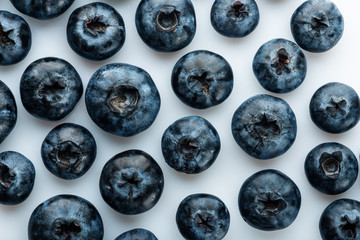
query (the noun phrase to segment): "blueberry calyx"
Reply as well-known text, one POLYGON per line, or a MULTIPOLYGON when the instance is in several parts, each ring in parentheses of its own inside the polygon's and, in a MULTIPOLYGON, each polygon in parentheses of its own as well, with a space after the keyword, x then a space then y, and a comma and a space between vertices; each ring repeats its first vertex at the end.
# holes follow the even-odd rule
POLYGON ((227 12, 227 16, 229 17, 234 16, 240 20, 242 20, 247 16, 249 15, 249 10, 248 12, 247 6, 239 1, 235 1, 232 5, 230 10, 227 12))
POLYGON ((288 66, 292 57, 291 58, 288 52, 287 52, 285 48, 281 48, 277 51, 275 59, 271 61, 270 65, 275 68, 276 68, 276 73, 279 75, 281 75, 283 71, 285 71, 290 74, 291 70, 288 66))
POLYGON ((0 22, 0 36, 1 46, 4 47, 7 45, 15 45, 15 41, 9 37, 9 34, 15 29, 11 29, 7 31, 4 31, 2 24, 0 22))
POLYGON ((204 232, 206 233, 210 233, 215 231, 216 227, 216 221, 214 221, 214 215, 207 211, 199 211, 195 216, 195 220, 196 226, 198 226, 200 228, 204 228, 204 232))
POLYGON ((96 16, 93 18, 87 17, 88 19, 87 21, 83 21, 85 22, 84 27, 84 32, 90 34, 95 37, 96 37, 100 34, 101 34, 105 33, 105 29, 110 26, 106 24, 103 20, 103 16, 102 15, 100 16, 96 16))
POLYGON ((49 158, 53 161, 59 164, 60 165, 57 165, 58 168, 62 166, 64 167, 62 168, 67 168, 74 165, 80 160, 81 156, 81 150, 79 146, 73 142, 71 141, 65 141, 63 142, 62 142, 55 148, 49 153, 49 158))
POLYGON ((330 105, 326 107, 326 112, 333 118, 338 119, 343 117, 346 113, 346 111, 342 108, 345 108, 347 103, 345 99, 339 98, 341 99, 337 99, 331 98, 329 104, 330 105))
POLYGON ((271 137, 275 135, 279 135, 281 132, 281 127, 275 116, 270 115, 272 114, 266 113, 264 111, 264 113, 254 116, 253 120, 248 126, 248 128, 249 132, 257 138, 259 142, 262 142, 263 137, 264 138, 271 137))
POLYGON ((341 169, 341 163, 343 159, 341 151, 336 151, 331 154, 326 152, 322 153, 322 154, 319 160, 319 172, 330 178, 334 179, 338 179, 341 169))
POLYGON ((125 117, 131 114, 138 108, 138 104, 141 96, 137 88, 133 86, 129 85, 121 85, 113 90, 108 99, 107 104, 110 109, 113 113, 116 113, 123 117, 125 117))
POLYGON ((287 205, 286 201, 278 194, 275 192, 269 191, 271 192, 262 193, 257 196, 255 200, 256 206, 256 210, 257 210, 259 214, 267 216, 277 215, 285 209, 286 209, 287 205))
POLYGON ((140 173, 139 173, 137 169, 133 167, 129 167, 131 168, 126 168, 115 172, 115 176, 114 178, 111 182, 112 185, 117 188, 124 189, 124 193, 121 193, 128 196, 130 197, 128 198, 136 198, 137 194, 136 193, 140 191, 141 187, 141 183, 144 179, 144 176, 140 173))
POLYGON ((6 165, 2 163, 0 163, 0 186, 2 191, 7 191, 12 185, 12 181, 15 179, 16 173, 12 170, 6 165))
POLYGON ((204 73, 198 74, 194 73, 189 75, 188 80, 187 80, 190 87, 192 90, 195 86, 195 90, 199 91, 198 92, 202 91, 208 96, 210 96, 209 89, 211 85, 211 82, 214 81, 213 78, 208 76, 210 74, 206 71, 202 72, 204 73))
POLYGON ((41 98, 44 104, 53 102, 61 100, 61 95, 63 95, 63 91, 65 90, 66 86, 65 80, 62 78, 52 76, 49 72, 48 81, 44 81, 40 83, 40 88, 39 86, 38 94, 41 98))
POLYGON ((188 159, 192 159, 196 158, 200 155, 201 151, 201 146, 197 141, 196 139, 192 139, 188 137, 183 137, 185 138, 180 139, 178 143, 177 142, 178 150, 184 157, 188 159))
POLYGON ((159 9, 155 15, 154 20, 156 26, 156 30, 159 31, 171 32, 175 32, 180 25, 180 18, 181 12, 180 12, 173 6, 166 5, 161 7, 161 9, 159 9))
POLYGON ((315 36, 319 37, 320 36, 325 34, 330 25, 330 23, 328 17, 323 11, 320 11, 318 12, 312 16, 310 27, 309 31, 315 36))
POLYGON ((357 228, 360 228, 360 220, 358 216, 356 216, 354 220, 350 219, 349 214, 348 216, 347 214, 340 219, 344 222, 345 222, 344 224, 340 225, 340 227, 343 231, 347 232, 347 237, 349 237, 355 239, 357 238, 357 228))
POLYGON ((74 237, 78 237, 76 236, 81 232, 81 228, 79 224, 75 221, 71 221, 69 222, 63 219, 56 219, 53 223, 53 232, 56 238, 67 240, 71 240, 73 236, 74 237))

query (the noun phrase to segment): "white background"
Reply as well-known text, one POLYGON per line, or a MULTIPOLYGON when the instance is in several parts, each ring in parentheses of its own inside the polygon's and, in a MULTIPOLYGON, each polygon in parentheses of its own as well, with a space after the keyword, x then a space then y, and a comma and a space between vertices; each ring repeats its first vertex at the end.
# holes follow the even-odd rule
POLYGON ((254 32, 242 39, 229 39, 221 36, 212 27, 210 21, 210 11, 213 0, 193 0, 197 18, 197 31, 194 39, 189 46, 175 53, 159 53, 152 50, 144 44, 138 35, 135 25, 135 13, 139 0, 103 0, 116 8, 124 19, 126 28, 126 40, 122 49, 112 58, 99 62, 93 62, 82 58, 71 50, 66 39, 66 26, 69 16, 74 9, 90 2, 90 0, 78 0, 62 15, 52 20, 46 21, 35 20, 18 12, 8 0, 1 0, 0 8, 23 16, 30 25, 32 32, 32 47, 28 56, 21 62, 12 66, 0 67, 0 79, 7 84, 15 96, 18 108, 18 118, 16 126, 8 137, 0 146, 0 151, 18 151, 27 157, 34 163, 36 170, 36 178, 33 191, 26 201, 16 206, 0 206, 0 240, 20 240, 27 239, 27 224, 32 211, 43 201, 58 194, 76 194, 89 200, 97 207, 103 219, 105 231, 104 240, 113 240, 121 233, 133 228, 140 227, 149 229, 161 240, 173 240, 182 239, 175 222, 175 213, 180 201, 190 194, 202 192, 216 195, 224 201, 230 211, 231 219, 230 228, 225 239, 308 240, 320 239, 318 222, 323 209, 334 200, 344 197, 360 200, 360 180, 357 180, 353 187, 343 194, 335 196, 327 196, 318 192, 307 182, 304 172, 304 159, 311 149, 321 143, 329 141, 336 141, 349 147, 358 158, 360 149, 360 125, 343 134, 333 135, 322 132, 312 122, 309 115, 308 107, 311 96, 322 85, 330 81, 339 81, 351 86, 360 93, 359 73, 360 63, 360 20, 359 16, 360 2, 356 0, 334 0, 345 18, 345 30, 342 38, 336 46, 326 53, 316 54, 305 52, 308 65, 308 72, 304 82, 299 88, 288 94, 278 95, 288 102, 297 116, 298 130, 297 139, 291 148, 283 155, 272 160, 262 161, 250 157, 242 151, 235 142, 231 133, 231 121, 233 113, 241 103, 251 96, 261 93, 269 93, 260 86, 252 71, 252 60, 258 48, 267 41, 279 37, 293 40, 290 29, 290 19, 293 12, 304 1, 300 0, 257 0, 260 13, 260 22, 254 32), (29 64, 39 58, 49 56, 63 58, 70 62, 77 70, 82 78, 85 89, 92 74, 100 67, 108 63, 121 62, 132 64, 143 68, 151 75, 157 86, 162 100, 160 112, 154 123, 148 130, 130 138, 123 138, 106 133, 95 125, 89 117, 86 110, 83 96, 73 112, 63 120, 56 122, 43 121, 33 117, 25 111, 20 99, 19 84, 22 73, 29 64), (134 216, 125 216, 111 209, 101 198, 98 185, 99 177, 103 166, 114 154, 133 148, 146 151, 158 162, 164 172, 165 184, 163 193, 157 205, 148 212, 134 216), (245 223, 239 213, 237 199, 239 190, 245 179, 254 173, 267 168, 273 168, 282 171, 295 181, 300 189, 302 196, 302 205, 296 221, 286 229, 273 232, 265 232, 254 229, 245 223), (205 49, 218 53, 228 60, 233 69, 235 79, 232 93, 226 101, 220 105, 206 110, 191 109, 178 100, 171 88, 170 79, 172 68, 179 58, 188 52, 200 49, 205 49), (219 133, 222 145, 220 153, 214 164, 206 171, 200 174, 191 176, 178 173, 166 164, 161 152, 160 141, 164 130, 177 119, 189 115, 200 115, 210 121, 219 133), (98 155, 91 169, 81 178, 71 181, 59 179, 46 170, 42 162, 40 154, 41 143, 49 131, 62 122, 71 122, 83 125, 92 132, 97 142, 98 155))

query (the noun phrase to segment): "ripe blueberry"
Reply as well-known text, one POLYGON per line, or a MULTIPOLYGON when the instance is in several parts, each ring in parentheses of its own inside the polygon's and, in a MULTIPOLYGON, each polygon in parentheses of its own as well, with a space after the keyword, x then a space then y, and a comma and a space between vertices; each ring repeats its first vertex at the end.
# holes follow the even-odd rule
POLYGON ((0 143, 2 143, 5 139, 8 136, 15 126, 17 121, 17 108, 16 104, 15 99, 11 91, 7 86, 5 83, 0 80, 0 143))
POLYGON ((115 240, 158 240, 158 239, 151 231, 144 229, 140 228, 136 228, 123 233, 116 238, 115 240))

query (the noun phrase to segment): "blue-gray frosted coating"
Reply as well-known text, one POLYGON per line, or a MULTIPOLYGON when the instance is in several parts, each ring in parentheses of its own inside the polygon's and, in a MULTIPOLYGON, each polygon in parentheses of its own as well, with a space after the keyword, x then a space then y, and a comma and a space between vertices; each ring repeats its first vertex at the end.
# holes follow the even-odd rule
POLYGON ((291 31, 296 43, 302 48, 310 52, 315 52, 315 53, 327 51, 336 45, 342 36, 344 28, 344 20, 341 13, 333 2, 329 0, 310 0, 305 2, 296 9, 291 18, 291 31))
POLYGON ((344 192, 350 188, 356 181, 358 174, 358 165, 357 158, 349 148, 341 144, 333 142, 329 142, 318 145, 309 152, 306 158, 304 167, 306 176, 310 184, 317 190, 326 194, 339 194, 344 192))
POLYGON ((105 131, 116 135, 128 137, 139 133, 147 129, 154 121, 160 109, 160 97, 157 89, 150 75, 144 70, 138 67, 126 64, 118 63, 106 65, 102 67, 93 74, 88 84, 85 95, 86 107, 91 118, 99 127, 105 131))
POLYGON ((21 154, 17 152, 9 151, 0 153, 0 203, 7 205, 15 205, 20 203, 26 200, 32 191, 34 185, 35 177, 35 170, 34 166, 31 161, 21 154))
POLYGON ((215 30, 222 35, 227 37, 238 38, 244 37, 251 33, 257 27, 260 18, 258 6, 254 0, 242 0, 238 1, 234 0, 216 0, 212 6, 210 15, 211 23, 215 30))
POLYGON ((142 40, 150 47, 154 50, 162 52, 173 52, 181 49, 189 45, 195 35, 196 29, 196 21, 194 8, 190 0, 141 0, 136 11, 135 21, 138 33, 142 40))
POLYGON ((267 169, 258 172, 249 177, 243 184, 241 187, 238 198, 238 202, 241 215, 246 223, 257 229, 267 231, 271 231, 283 229, 289 226, 297 218, 301 203, 301 195, 299 190, 295 183, 287 176, 283 173, 279 171, 271 169, 267 169))
POLYGON ((30 51, 32 41, 32 37, 30 28, 27 22, 21 17, 15 14, 9 13, 11 12, 1 10, 0 13, 0 65, 9 65, 17 63, 24 59, 30 51))
POLYGON ((288 104, 283 100, 279 98, 264 94, 260 94, 250 98, 240 105, 233 115, 231 128, 233 136, 238 145, 248 154, 253 157, 260 159, 268 159, 280 156, 290 148, 295 140, 297 131, 296 117, 288 104))
POLYGON ((158 240, 158 239, 151 231, 144 229, 140 228, 136 228, 123 233, 116 238, 115 240, 158 240))
POLYGON ((331 82, 324 85, 317 90, 312 97, 309 106, 311 119, 316 125, 318 127, 324 131, 331 133, 342 133, 347 131, 354 127, 359 122, 360 116, 360 101, 357 92, 349 86, 345 84, 337 82, 331 82))
POLYGON ((277 93, 287 93, 292 91, 298 87, 302 83, 305 78, 307 70, 307 62, 304 54, 298 45, 286 39, 273 39, 263 44, 259 49, 254 57, 252 66, 254 74, 259 82, 266 90, 277 93))
POLYGON ((74 195, 57 195, 43 202, 33 211, 28 224, 28 236, 29 240, 61 239, 82 240, 103 240, 104 229, 101 217, 94 205, 85 199, 74 195))
POLYGON ((189 116, 177 120, 166 129, 163 135, 161 143, 163 155, 168 165, 178 171, 188 173, 188 174, 199 173, 209 168, 215 162, 220 150, 220 139, 216 130, 210 122, 203 118, 198 116, 189 116))
POLYGON ((15 100, 15 99, 11 91, 7 86, 5 83, 0 80, 0 143, 2 143, 14 128, 16 124, 17 120, 17 106, 15 100))

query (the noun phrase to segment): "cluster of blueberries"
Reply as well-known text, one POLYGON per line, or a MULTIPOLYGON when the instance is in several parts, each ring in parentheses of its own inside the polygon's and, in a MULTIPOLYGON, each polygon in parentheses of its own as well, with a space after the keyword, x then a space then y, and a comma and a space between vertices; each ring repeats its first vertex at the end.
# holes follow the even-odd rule
MULTIPOLYGON (((291 19, 291 30, 296 43, 285 39, 274 39, 260 46, 253 60, 253 71, 260 84, 267 90, 276 93, 288 93, 297 88, 305 78, 307 66, 305 56, 301 49, 311 52, 324 52, 330 50, 341 38, 344 26, 343 16, 330 0, 308 0, 296 9, 291 19)), ((102 130, 118 136, 129 137, 144 131, 152 125, 160 109, 160 95, 151 77, 144 69, 128 64, 114 63, 103 66, 92 75, 85 92, 85 104, 90 117, 102 130)), ((238 145, 249 155, 258 159, 270 159, 280 156, 291 147, 296 137, 297 128, 295 114, 285 100, 265 94, 249 97, 234 113, 231 126, 233 136, 238 145)), ((106 203, 122 214, 132 215, 146 212, 158 202, 164 187, 163 171, 150 155, 140 150, 129 150, 113 156, 104 166, 100 178, 100 193, 106 203)), ((53 121, 61 120, 72 111, 82 96, 83 88, 81 78, 73 66, 62 58, 46 57, 35 61, 28 66, 21 77, 20 86, 21 101, 28 112, 37 118, 53 121)), ((254 228, 268 231, 286 228, 295 220, 301 206, 301 194, 295 183, 280 171, 268 169, 253 174, 242 185, 238 198, 240 212, 245 221, 254 228)), ((197 109, 210 108, 226 100, 233 89, 233 73, 229 64, 221 55, 205 50, 189 52, 179 60, 172 70, 171 85, 176 95, 184 104, 197 109)), ((59 195, 45 201, 34 210, 29 221, 28 230, 29 239, 102 239, 104 231, 100 214, 89 201, 75 195, 59 195)), ((197 31, 195 13, 191 0, 141 0, 136 11, 136 27, 140 37, 151 48, 160 52, 174 52, 189 45, 197 31)), ((98 1, 75 9, 68 20, 67 39, 70 46, 78 55, 91 60, 102 60, 111 57, 121 49, 125 40, 125 26, 122 17, 112 6, 98 1)), ((215 128, 204 117, 190 116, 177 120, 166 129, 161 140, 162 153, 167 164, 176 171, 192 174, 202 173, 213 164, 220 152, 220 138, 215 128)), ((45 166, 53 174, 64 179, 80 178, 90 168, 96 157, 96 141, 85 127, 71 123, 64 123, 51 130, 42 143, 41 154, 45 166)), ((358 164, 355 155, 344 145, 332 142, 318 145, 306 157, 305 172, 311 186, 326 194, 342 194, 353 185, 358 175, 358 164)), ((176 215, 177 228, 185 239, 222 239, 228 231, 230 220, 229 210, 218 197, 208 194, 194 194, 187 197, 180 203, 176 215)), ((354 89, 338 81, 321 86, 314 94, 310 103, 310 114, 313 121, 321 130, 336 134, 347 131, 356 125, 360 118, 360 100, 354 89)), ((251 33, 259 23, 259 11, 255 0, 215 0, 211 10, 211 24, 218 33, 231 38, 241 38, 251 33)), ((16 152, 2 152, 0 156, 0 204, 13 205, 23 202, 31 193, 35 177, 35 168, 26 157, 16 152)), ((329 205, 322 214, 319 226, 322 239, 358 239, 360 226, 360 202, 348 199, 340 199, 329 205)), ((15 64, 24 59, 31 49, 31 31, 25 20, 16 14, 0 10, 0 65, 15 64)), ((75 0, 44 1, 10 0, 17 10, 26 15, 43 20, 54 18, 66 11, 75 0)), ((16 124, 17 109, 14 97, 8 87, 0 80, 0 142, 4 141, 16 124)), ((157 239, 149 230, 134 229, 120 235, 117 239, 157 239)))

